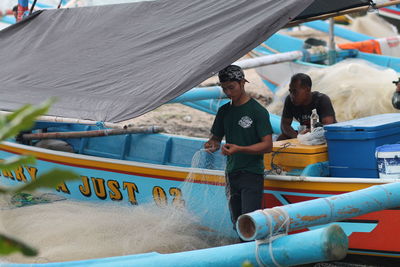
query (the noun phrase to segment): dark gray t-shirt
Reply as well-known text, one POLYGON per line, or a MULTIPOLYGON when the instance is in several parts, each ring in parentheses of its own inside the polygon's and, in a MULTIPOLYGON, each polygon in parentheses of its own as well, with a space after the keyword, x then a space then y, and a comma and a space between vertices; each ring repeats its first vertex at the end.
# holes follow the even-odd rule
POLYGON ((282 117, 285 118, 295 118, 301 125, 305 125, 310 129, 310 117, 313 109, 316 109, 319 116, 320 122, 324 117, 331 116, 335 117, 335 112, 332 105, 330 98, 326 95, 315 90, 312 94, 312 100, 310 104, 306 106, 295 106, 292 102, 289 95, 286 97, 283 110, 282 117))

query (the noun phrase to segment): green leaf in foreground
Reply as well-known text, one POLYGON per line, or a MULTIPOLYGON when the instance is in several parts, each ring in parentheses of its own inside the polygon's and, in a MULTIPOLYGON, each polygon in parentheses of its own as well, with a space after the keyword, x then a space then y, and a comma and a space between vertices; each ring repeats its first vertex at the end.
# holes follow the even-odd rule
POLYGON ((0 187, 0 194, 4 194, 11 191, 11 190, 8 189, 4 187, 0 187))
POLYGON ((242 267, 254 267, 251 263, 251 262, 247 260, 242 263, 242 267))
POLYGON ((55 169, 54 169, 38 177, 33 181, 28 184, 22 186, 15 190, 16 193, 23 192, 28 192, 33 191, 40 188, 49 188, 53 189, 63 182, 72 180, 76 180, 80 179, 80 176, 74 172, 70 171, 55 169))
POLYGON ((26 256, 35 256, 39 253, 35 249, 17 240, 6 236, 2 234, 0 234, 0 255, 8 255, 12 253, 19 252, 26 256))
POLYGON ((23 165, 34 164, 35 162, 36 161, 34 156, 33 156, 27 155, 29 156, 17 156, 9 158, 5 159, 7 160, 0 161, 0 170, 9 170, 11 171, 16 169, 23 165))
POLYGON ((2 124, 4 124, 0 129, 0 141, 5 140, 12 137, 16 135, 21 131, 30 129, 34 124, 37 117, 46 113, 54 100, 51 99, 46 101, 38 106, 26 105, 13 113, 6 116, 6 123, 2 118, 2 124))

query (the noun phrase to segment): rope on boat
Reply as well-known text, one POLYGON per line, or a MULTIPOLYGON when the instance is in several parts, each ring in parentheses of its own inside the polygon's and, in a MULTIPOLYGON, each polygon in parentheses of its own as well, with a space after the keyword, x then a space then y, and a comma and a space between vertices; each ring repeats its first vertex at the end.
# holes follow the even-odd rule
POLYGON ((264 239, 256 240, 256 257, 257 263, 261 266, 267 266, 262 260, 259 255, 259 246, 263 244, 269 244, 269 249, 268 249, 270 257, 275 266, 282 267, 276 260, 274 256, 273 251, 272 245, 273 241, 279 238, 288 234, 290 225, 290 218, 288 213, 286 210, 279 207, 275 207, 267 210, 260 210, 266 218, 268 227, 270 231, 269 235, 264 239), (276 231, 273 230, 272 223, 273 221, 271 217, 273 212, 276 216, 284 218, 282 223, 281 223, 276 231), (283 227, 285 228, 284 232, 280 232, 283 227))
POLYGON ((273 151, 271 154, 271 162, 270 166, 271 168, 271 172, 276 172, 277 174, 281 174, 283 170, 279 165, 273 163, 274 161, 275 156, 276 156, 282 152, 282 151, 292 145, 291 144, 290 142, 286 142, 288 143, 284 143, 283 146, 278 149, 276 150, 278 151, 273 151))

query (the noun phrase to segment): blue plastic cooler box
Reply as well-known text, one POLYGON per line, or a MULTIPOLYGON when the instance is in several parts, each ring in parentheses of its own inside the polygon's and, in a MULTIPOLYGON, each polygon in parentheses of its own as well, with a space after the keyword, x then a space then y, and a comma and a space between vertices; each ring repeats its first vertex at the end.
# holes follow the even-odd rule
POLYGON ((382 114, 324 126, 328 147, 328 151, 330 175, 334 177, 376 178, 378 178, 377 162, 375 155, 376 147, 386 144, 392 144, 400 141, 400 113, 392 113, 388 114, 382 114))

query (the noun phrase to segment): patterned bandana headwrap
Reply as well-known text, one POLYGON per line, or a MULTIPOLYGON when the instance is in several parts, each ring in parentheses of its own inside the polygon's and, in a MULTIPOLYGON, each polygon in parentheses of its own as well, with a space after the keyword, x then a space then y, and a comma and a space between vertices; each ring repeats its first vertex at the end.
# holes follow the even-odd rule
POLYGON ((242 68, 236 65, 230 65, 225 68, 221 70, 218 74, 219 79, 220 83, 232 81, 240 81, 244 80, 247 82, 248 82, 245 78, 242 68))

